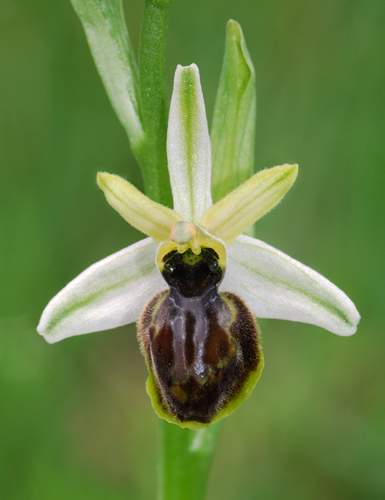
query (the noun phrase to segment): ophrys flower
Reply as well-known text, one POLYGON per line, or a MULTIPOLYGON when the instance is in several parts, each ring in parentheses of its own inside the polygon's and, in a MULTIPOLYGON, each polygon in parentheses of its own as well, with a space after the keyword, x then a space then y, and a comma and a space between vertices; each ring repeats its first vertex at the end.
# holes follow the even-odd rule
POLYGON ((72 336, 116 327, 139 320, 138 329, 140 344, 149 369, 147 388, 155 410, 161 417, 185 427, 198 428, 209 424, 230 413, 249 396, 262 370, 263 360, 258 337, 258 327, 253 316, 286 319, 315 324, 342 336, 355 333, 360 318, 355 306, 343 292, 319 274, 263 242, 241 234, 254 222, 277 204, 294 182, 297 172, 297 165, 285 165, 261 171, 217 203, 212 205, 210 189, 211 177, 211 150, 204 105, 197 66, 177 67, 170 110, 167 147, 170 178, 174 202, 174 210, 155 203, 122 178, 105 173, 98 174, 98 183, 110 204, 131 224, 149 237, 93 265, 76 278, 52 299, 43 313, 38 330, 50 343, 72 336))

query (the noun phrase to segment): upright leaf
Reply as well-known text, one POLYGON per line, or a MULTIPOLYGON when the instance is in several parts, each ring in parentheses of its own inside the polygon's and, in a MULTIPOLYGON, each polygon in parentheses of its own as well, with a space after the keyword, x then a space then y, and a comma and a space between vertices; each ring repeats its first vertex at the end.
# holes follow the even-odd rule
POLYGON ((226 34, 225 55, 216 100, 211 133, 213 178, 212 179, 212 194, 214 203, 223 197, 253 175, 254 171, 255 126, 256 118, 256 94, 254 69, 246 45, 240 25, 232 19, 227 22, 226 34))
POLYGON ((145 139, 139 152, 144 180, 146 194, 155 201, 171 207, 172 203, 172 198, 167 165, 167 155, 166 148, 169 101, 165 76, 165 57, 169 14, 170 0, 146 0, 141 31, 139 50, 139 76, 141 99, 142 122, 145 135, 145 139))
POLYGON ((124 18, 121 0, 70 0, 82 23, 98 70, 101 76, 109 97, 117 115, 127 133, 134 153, 143 138, 143 132, 140 114, 137 67, 124 18))

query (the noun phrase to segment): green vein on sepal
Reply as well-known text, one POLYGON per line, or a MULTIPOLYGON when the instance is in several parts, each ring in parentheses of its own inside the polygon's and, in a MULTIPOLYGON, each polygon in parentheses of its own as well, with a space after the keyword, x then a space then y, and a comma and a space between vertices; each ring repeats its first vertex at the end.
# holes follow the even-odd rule
POLYGON ((80 300, 76 300, 70 304, 64 309, 57 313, 48 323, 44 331, 44 335, 49 337, 49 336, 58 324, 75 312, 88 305, 100 297, 113 290, 120 288, 130 281, 134 282, 144 274, 149 274, 153 267, 153 263, 149 262, 146 268, 141 267, 136 274, 132 274, 129 278, 122 280, 100 290, 92 293, 80 300))

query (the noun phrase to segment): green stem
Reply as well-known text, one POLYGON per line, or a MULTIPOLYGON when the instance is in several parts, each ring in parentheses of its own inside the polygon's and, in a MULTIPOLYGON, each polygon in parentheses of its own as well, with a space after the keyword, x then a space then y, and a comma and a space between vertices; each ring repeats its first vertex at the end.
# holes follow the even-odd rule
POLYGON ((141 99, 141 109, 142 123, 145 135, 141 150, 136 154, 140 156, 146 194, 154 200, 167 206, 172 206, 172 198, 167 165, 167 159, 166 144, 169 102, 165 78, 165 59, 166 43, 169 15, 170 0, 146 0, 141 31, 139 51, 139 76, 141 99))
MULTIPOLYGON (((142 149, 136 154, 140 156, 146 194, 154 200, 168 206, 172 206, 172 198, 168 171, 166 146, 169 102, 165 79, 165 56, 170 0, 146 0, 142 25, 139 52, 139 75, 141 98, 141 116, 145 136, 142 149)), ((198 431, 184 429, 160 419, 161 434, 160 447, 160 461, 158 495, 159 500, 199 500, 204 498, 210 466, 215 447, 220 425, 216 424, 198 431)))
POLYGON ((220 428, 221 422, 213 424, 209 427, 196 431, 184 429, 160 419, 161 441, 160 472, 160 486, 158 490, 158 500, 202 500, 205 495, 210 466, 220 428))

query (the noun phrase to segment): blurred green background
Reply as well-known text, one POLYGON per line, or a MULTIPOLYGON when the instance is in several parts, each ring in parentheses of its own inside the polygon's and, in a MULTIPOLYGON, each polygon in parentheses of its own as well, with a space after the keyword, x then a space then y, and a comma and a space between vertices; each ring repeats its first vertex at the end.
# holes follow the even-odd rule
MULTIPOLYGON (((210 120, 222 61, 226 20, 232 17, 241 23, 257 73, 258 103, 256 168, 299 162, 299 179, 283 203, 257 224, 257 236, 322 273, 351 296, 363 317, 356 336, 343 339, 314 326, 273 320, 261 320, 266 368, 250 400, 225 421, 210 479, 208 499, 385 499, 385 458, 384 211, 384 174, 385 4, 382 0, 210 0, 173 0, 167 57, 170 88, 176 64, 198 63, 210 120)), ((0 500, 123 499, 153 499, 155 494, 157 435, 157 421, 145 392, 146 369, 138 348, 133 326, 70 339, 49 346, 34 330, 48 300, 88 265, 136 241, 140 237, 107 204, 94 179, 98 170, 121 174, 141 188, 141 178, 124 133, 108 101, 87 46, 83 30, 68 0, 14 0, 2 4, 0 15, 0 500)), ((133 43, 137 49, 143 1, 127 0, 124 7, 133 43)))

